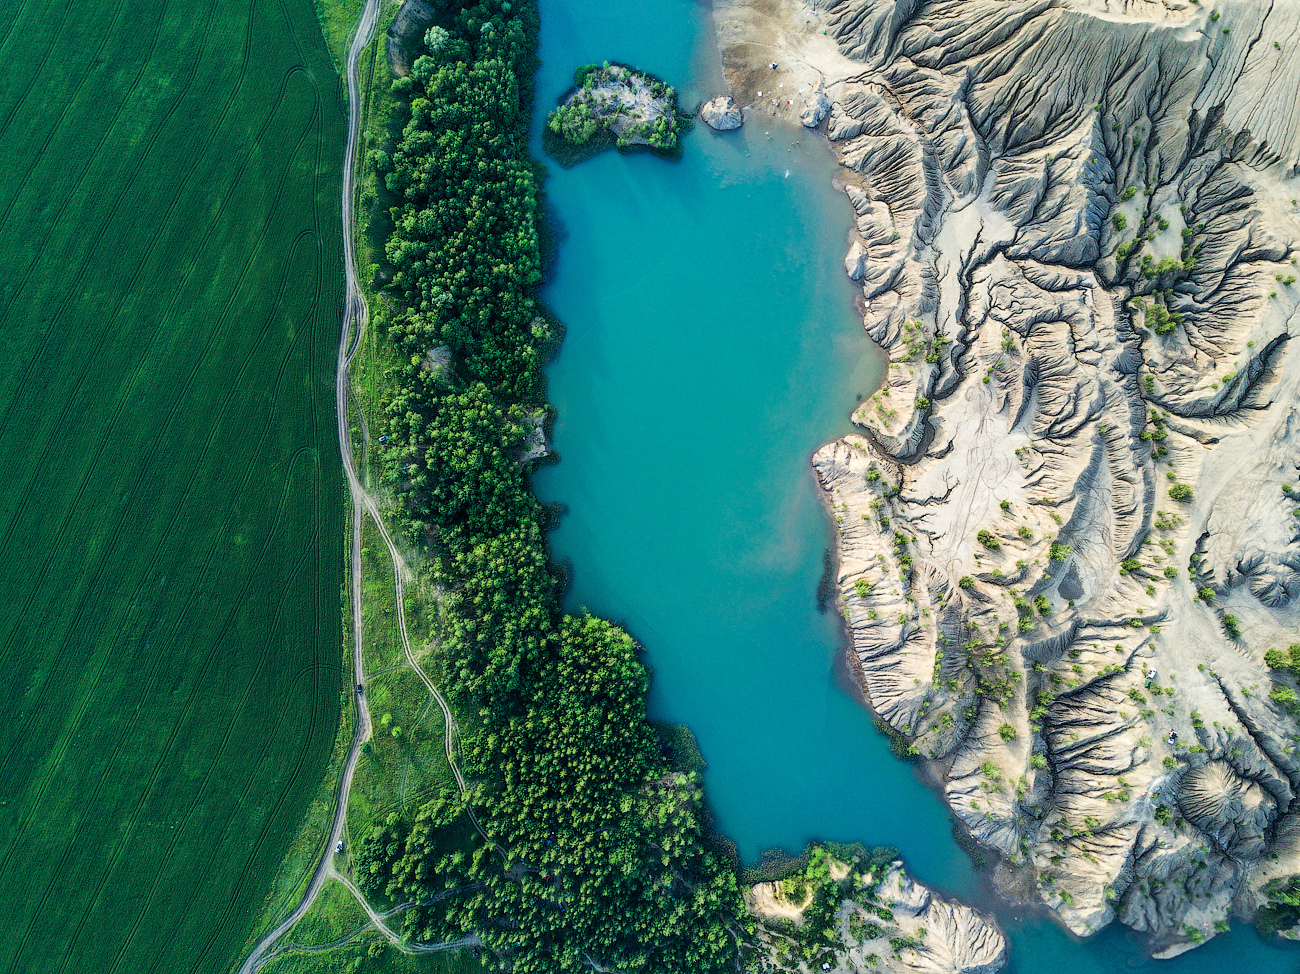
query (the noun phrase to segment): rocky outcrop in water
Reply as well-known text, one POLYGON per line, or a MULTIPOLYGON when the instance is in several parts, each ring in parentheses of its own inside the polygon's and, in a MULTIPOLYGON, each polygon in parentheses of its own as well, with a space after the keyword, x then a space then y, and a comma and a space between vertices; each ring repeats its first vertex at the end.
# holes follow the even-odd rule
POLYGON ((699 114, 700 119, 711 128, 717 131, 730 131, 740 128, 744 121, 743 113, 732 97, 728 96, 719 96, 703 104, 700 109, 699 114))
POLYGON ((740 101, 796 122, 808 107, 756 94, 774 88, 827 92, 826 132, 842 159, 840 178, 856 219, 845 270, 861 285, 866 330, 890 355, 885 386, 854 414, 864 432, 823 447, 813 461, 839 528, 839 590, 860 679, 872 708, 943 773, 946 799, 970 835, 1002 857, 1002 871, 1080 935, 1118 921, 1150 935, 1155 952, 1172 955, 1222 931, 1230 914, 1251 916, 1271 882, 1300 872, 1297 662, 1277 653, 1300 634, 1300 360, 1288 345, 1300 305, 1294 242, 1300 229, 1300 58, 1292 41, 1300 19, 1295 6, 1138 0, 821 0, 814 4, 723 4, 717 12, 729 77, 740 101))
POLYGON ((544 147, 563 165, 571 165, 611 147, 621 150, 644 148, 667 155, 679 154, 684 120, 678 116, 675 89, 656 78, 629 66, 608 63, 580 66, 575 73, 575 85, 556 108, 549 113, 543 135, 544 147))

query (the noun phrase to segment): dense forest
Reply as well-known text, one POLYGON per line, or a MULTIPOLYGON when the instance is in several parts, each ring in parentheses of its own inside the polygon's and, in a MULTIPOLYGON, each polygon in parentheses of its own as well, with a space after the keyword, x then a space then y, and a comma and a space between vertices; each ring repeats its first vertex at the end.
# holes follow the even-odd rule
POLYGON ((400 138, 369 157, 391 194, 393 229, 386 245, 392 306, 375 317, 401 352, 395 392, 386 406, 384 463, 412 540, 426 550, 443 596, 439 649, 462 726, 466 771, 477 784, 464 796, 443 795, 413 816, 376 822, 358 852, 359 879, 371 894, 428 904, 408 914, 408 934, 425 942, 476 932, 495 962, 519 972, 564 972, 608 968, 624 971, 730 971, 748 965, 748 925, 734 869, 704 847, 702 788, 693 770, 672 768, 645 713, 649 677, 631 637, 605 620, 561 612, 562 581, 546 549, 547 512, 532 493, 521 443, 547 410, 543 364, 559 335, 535 297, 542 275, 539 240, 542 171, 528 153, 538 22, 535 0, 492 1, 464 7, 444 1, 410 75, 393 84, 403 123, 400 138), (465 848, 465 803, 492 839, 465 848))

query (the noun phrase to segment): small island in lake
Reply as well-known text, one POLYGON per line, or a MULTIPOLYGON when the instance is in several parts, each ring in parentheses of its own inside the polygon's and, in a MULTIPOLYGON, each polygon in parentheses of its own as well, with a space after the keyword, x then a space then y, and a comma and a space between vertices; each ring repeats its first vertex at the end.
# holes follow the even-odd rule
POLYGON ((611 147, 627 150, 643 147, 660 155, 675 156, 680 155, 680 136, 689 122, 677 112, 676 93, 671 86, 630 66, 606 62, 602 65, 585 65, 575 70, 575 86, 548 116, 544 137, 545 149, 564 166, 571 166, 611 147))

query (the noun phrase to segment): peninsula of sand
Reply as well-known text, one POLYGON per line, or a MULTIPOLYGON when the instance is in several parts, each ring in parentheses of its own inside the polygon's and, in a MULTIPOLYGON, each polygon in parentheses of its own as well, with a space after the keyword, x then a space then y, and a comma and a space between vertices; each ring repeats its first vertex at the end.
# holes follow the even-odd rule
POLYGON ((997 855, 999 883, 1008 894, 1044 904, 1072 931, 1087 936, 1116 921, 1148 934, 1153 952, 1172 956, 1227 929, 1229 918, 1265 915, 1285 930, 1297 917, 1284 901, 1300 868, 1298 678, 1300 667, 1300 547, 1300 359, 1288 346, 1300 296, 1295 242, 1300 231, 1300 6, 1279 4, 1116 0, 740 0, 716 5, 731 93, 751 119, 767 114, 821 129, 840 155, 842 186, 857 219, 844 266, 860 287, 864 326, 890 357, 886 384, 854 413, 862 431, 821 448, 813 462, 838 526, 838 588, 858 677, 871 706, 939 776, 947 802, 971 837, 997 855))

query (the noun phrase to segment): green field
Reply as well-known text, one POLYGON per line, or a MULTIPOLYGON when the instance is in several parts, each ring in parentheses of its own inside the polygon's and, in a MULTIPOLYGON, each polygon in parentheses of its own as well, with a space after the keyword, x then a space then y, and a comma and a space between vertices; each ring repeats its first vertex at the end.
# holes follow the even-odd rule
POLYGON ((0 470, 0 681, 7 703, 0 741, 0 972, 219 972, 232 968, 327 766, 339 719, 344 498, 334 429, 333 374, 342 287, 337 193, 345 123, 339 85, 312 0, 67 0, 59 5, 17 0, 0 11, 0 470))

